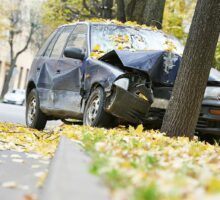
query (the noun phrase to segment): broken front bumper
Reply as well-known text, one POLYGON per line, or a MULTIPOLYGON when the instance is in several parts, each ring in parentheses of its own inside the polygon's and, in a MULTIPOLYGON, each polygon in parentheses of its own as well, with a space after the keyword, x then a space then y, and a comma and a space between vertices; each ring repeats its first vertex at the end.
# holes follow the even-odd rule
POLYGON ((110 102, 107 103, 106 111, 119 118, 130 123, 135 124, 139 124, 144 122, 145 117, 149 110, 151 103, 146 99, 140 97, 134 94, 119 87, 115 86, 115 90, 112 97, 111 96, 110 102))

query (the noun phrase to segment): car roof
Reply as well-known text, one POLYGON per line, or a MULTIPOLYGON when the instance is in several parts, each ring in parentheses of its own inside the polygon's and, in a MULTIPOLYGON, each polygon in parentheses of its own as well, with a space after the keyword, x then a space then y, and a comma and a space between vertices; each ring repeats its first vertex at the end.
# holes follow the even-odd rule
MULTIPOLYGON (((75 22, 67 24, 62 25, 57 28, 59 28, 73 25, 82 24, 90 26, 93 25, 113 25, 121 27, 125 27, 136 28, 135 26, 123 24, 124 23, 119 24, 109 21, 110 22, 97 21, 91 22, 93 21, 78 21, 80 22, 75 22)), ((140 28, 143 29, 151 31, 154 31, 166 34, 168 35, 167 33, 163 32, 164 31, 157 29, 159 30, 151 29, 151 27, 142 28, 140 24, 140 28)))
POLYGON ((63 27, 75 25, 80 24, 84 24, 89 26, 91 23, 89 22, 83 21, 85 22, 76 22, 62 25, 57 28, 62 28, 63 27))
POLYGON ((118 22, 110 21, 111 20, 107 21, 93 21, 95 22, 91 21, 79 21, 68 24, 61 25, 59 28, 68 26, 80 24, 84 24, 89 26, 94 25, 114 25, 120 27, 127 27, 132 28, 136 29, 134 28, 139 28, 145 30, 146 30, 153 33, 159 33, 165 36, 166 37, 173 39, 177 39, 178 40, 175 36, 169 33, 167 33, 162 30, 153 28, 154 27, 140 27, 143 25, 138 25, 138 24, 135 26, 124 24, 119 22, 120 24, 116 23, 118 22))

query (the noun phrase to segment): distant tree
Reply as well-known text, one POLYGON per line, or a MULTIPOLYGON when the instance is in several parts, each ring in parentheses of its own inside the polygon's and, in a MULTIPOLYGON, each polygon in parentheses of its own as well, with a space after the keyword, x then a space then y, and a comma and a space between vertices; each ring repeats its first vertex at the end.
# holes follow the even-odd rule
POLYGON ((151 26, 155 26, 160 29, 162 28, 163 15, 164 11, 165 4, 165 0, 125 0, 126 4, 126 12, 127 20, 132 21, 136 21, 141 24, 145 24, 151 26))
POLYGON ((60 24, 67 23, 79 19, 98 18, 103 17, 101 18, 111 19, 116 18, 122 22, 129 21, 136 21, 141 24, 144 24, 156 26, 159 28, 161 28, 165 3, 165 0, 105 0, 47 0, 44 4, 44 22, 49 25, 50 23, 56 27, 60 24), (117 4, 114 7, 114 1, 117 4))
POLYGON ((117 20, 122 21, 120 22, 125 22, 126 20, 125 8, 125 4, 124 0, 116 0, 117 7, 117 11, 116 14, 117 20))
POLYGON ((113 0, 102 0, 102 17, 105 19, 112 19, 112 14, 113 0))
POLYGON ((109 18, 110 15, 112 15, 112 0, 101 0, 52 0, 48 0, 44 2, 43 7, 43 20, 44 24, 48 25, 53 29, 58 26, 62 24, 69 23, 75 20, 80 20, 92 18, 109 18))
POLYGON ((219 35, 220 31, 220 0, 198 0, 186 45, 181 64, 174 87, 172 96, 167 110, 164 119, 161 131, 166 133, 170 136, 185 136, 192 137, 196 126, 201 106, 201 104, 206 86, 210 70, 213 65, 213 60, 219 35))
POLYGON ((8 41, 10 51, 9 53, 10 57, 9 64, 10 68, 3 86, 3 89, 1 95, 2 98, 7 91, 8 91, 9 83, 13 73, 15 66, 16 68, 16 63, 18 58, 21 54, 27 50, 31 42, 32 37, 37 26, 35 23, 34 18, 35 20, 34 11, 30 12, 29 20, 28 22, 24 21, 26 20, 24 16, 22 16, 22 0, 16 0, 18 1, 13 1, 13 5, 10 4, 10 2, 6 1, 3 2, 4 8, 4 12, 3 10, 0 12, 4 13, 5 19, 7 22, 7 28, 4 29, 5 34, 5 38, 4 39, 8 41), (15 51, 15 45, 16 37, 21 35, 26 28, 28 29, 27 38, 23 46, 19 51, 15 51))

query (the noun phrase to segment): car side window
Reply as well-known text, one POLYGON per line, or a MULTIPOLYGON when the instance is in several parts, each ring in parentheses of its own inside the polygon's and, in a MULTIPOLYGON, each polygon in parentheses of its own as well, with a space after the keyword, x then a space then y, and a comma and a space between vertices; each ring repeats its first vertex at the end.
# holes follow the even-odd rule
POLYGON ((76 26, 76 27, 70 36, 68 41, 66 47, 70 47, 77 48, 81 49, 83 53, 86 53, 87 51, 87 31, 88 29, 87 25, 80 24, 76 26))
POLYGON ((73 30, 73 26, 69 26, 65 27, 57 40, 55 44, 51 53, 50 57, 57 58, 59 58, 60 57, 62 52, 63 52, 63 49, 66 43, 66 41, 69 35, 72 31, 73 30))
POLYGON ((47 48, 47 49, 44 54, 45 57, 49 57, 53 48, 55 43, 57 40, 57 39, 62 31, 63 29, 64 28, 60 28, 57 32, 56 34, 50 42, 47 48))
POLYGON ((54 32, 50 34, 50 35, 39 50, 36 56, 38 56, 36 57, 40 56, 44 55, 44 53, 47 47, 55 36, 57 34, 58 30, 55 30, 54 32))

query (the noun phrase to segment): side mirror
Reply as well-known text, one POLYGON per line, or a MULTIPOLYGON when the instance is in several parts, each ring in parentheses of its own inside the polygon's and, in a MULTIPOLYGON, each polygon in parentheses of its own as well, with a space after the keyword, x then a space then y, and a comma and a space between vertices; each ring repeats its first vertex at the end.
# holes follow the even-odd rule
POLYGON ((85 56, 84 52, 83 54, 82 51, 82 50, 78 48, 76 48, 68 47, 64 49, 64 53, 65 57, 76 59, 83 60, 85 56))

